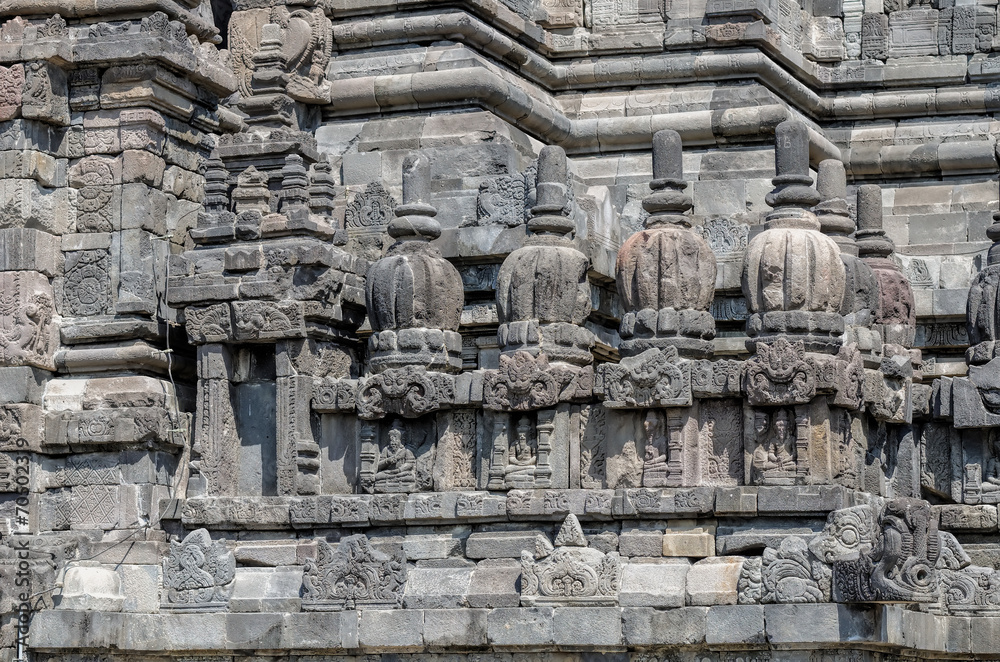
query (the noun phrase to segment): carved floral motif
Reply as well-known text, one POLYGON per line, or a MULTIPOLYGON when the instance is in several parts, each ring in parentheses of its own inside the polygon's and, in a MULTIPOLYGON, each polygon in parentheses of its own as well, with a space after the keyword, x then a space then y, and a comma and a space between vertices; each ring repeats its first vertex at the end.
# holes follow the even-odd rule
POLYGON ((617 605, 621 574, 621 561, 617 552, 606 553, 588 547, 576 516, 570 513, 564 522, 556 539, 557 548, 548 555, 537 560, 531 552, 521 552, 521 605, 617 605))
POLYGON ((393 609, 401 607, 403 590, 406 580, 406 562, 401 550, 393 557, 374 549, 364 534, 344 537, 335 549, 323 539, 317 539, 317 558, 306 560, 302 587, 303 609, 307 611, 336 611, 348 609, 393 609))

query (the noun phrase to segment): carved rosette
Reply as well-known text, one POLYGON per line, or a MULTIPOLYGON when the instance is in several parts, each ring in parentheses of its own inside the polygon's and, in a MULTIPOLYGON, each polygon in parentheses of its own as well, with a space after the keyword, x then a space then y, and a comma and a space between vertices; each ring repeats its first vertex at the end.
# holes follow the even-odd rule
POLYGON ((358 382, 358 390, 356 403, 359 417, 368 420, 378 420, 390 415, 397 415, 409 418, 417 418, 426 414, 449 407, 454 403, 455 393, 454 376, 433 372, 414 366, 408 366, 404 368, 390 369, 376 375, 361 378, 358 382))
POLYGON ((363 609, 394 609, 402 607, 402 595, 406 580, 406 561, 401 550, 394 557, 373 549, 366 535, 360 534, 342 538, 335 551, 325 539, 317 539, 317 558, 305 561, 301 594, 303 611, 333 611, 363 609))
POLYGON ((637 356, 624 358, 619 364, 602 364, 598 369, 596 391, 603 394, 605 406, 611 408, 682 407, 692 405, 691 376, 690 362, 678 358, 676 348, 669 347, 663 350, 650 349, 637 356))

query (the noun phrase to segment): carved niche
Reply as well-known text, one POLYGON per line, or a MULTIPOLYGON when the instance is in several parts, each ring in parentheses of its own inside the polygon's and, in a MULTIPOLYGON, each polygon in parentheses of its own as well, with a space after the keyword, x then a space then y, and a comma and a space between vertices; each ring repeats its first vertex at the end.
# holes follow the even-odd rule
POLYGON ((434 421, 429 417, 424 419, 407 421, 405 425, 399 420, 361 424, 360 483, 362 490, 369 493, 402 493, 434 490, 433 476, 436 450, 436 434, 434 421))
POLYGON ((212 541, 207 529, 199 529, 191 533, 181 542, 171 541, 169 554, 163 561, 164 603, 160 606, 165 609, 199 611, 209 611, 224 610, 234 588, 235 576, 235 559, 233 553, 227 550, 225 540, 212 541))
POLYGON ((374 549, 365 534, 343 537, 335 550, 325 539, 317 539, 317 558, 306 560, 301 590, 303 611, 334 611, 360 609, 393 609, 401 607, 407 571, 406 561, 401 548, 392 556, 374 549))
POLYGON ((530 414, 508 416, 501 414, 494 416, 492 446, 488 461, 488 470, 486 489, 494 490, 547 488, 552 486, 553 469, 552 465, 553 435, 555 428, 555 411, 550 409, 541 411, 534 415, 530 414))
POLYGON ((968 505, 1000 503, 1000 429, 987 429, 977 433, 970 433, 964 446, 964 473, 962 501, 968 505))
POLYGON ((698 444, 701 468, 700 485, 729 486, 741 484, 744 478, 743 435, 743 417, 740 402, 733 400, 713 400, 701 400, 698 409, 699 430, 698 444))
POLYGON ((750 472, 750 483, 762 485, 794 485, 806 471, 806 462, 800 466, 799 459, 808 457, 808 424, 805 418, 798 416, 793 408, 779 408, 775 409, 749 409, 750 427, 748 434, 747 453, 750 472))
POLYGON ((526 606, 541 605, 579 605, 584 606, 617 605, 622 569, 621 560, 617 552, 605 553, 589 547, 576 515, 568 514, 555 540, 555 549, 547 555, 540 558, 526 550, 521 554, 521 604, 526 606))

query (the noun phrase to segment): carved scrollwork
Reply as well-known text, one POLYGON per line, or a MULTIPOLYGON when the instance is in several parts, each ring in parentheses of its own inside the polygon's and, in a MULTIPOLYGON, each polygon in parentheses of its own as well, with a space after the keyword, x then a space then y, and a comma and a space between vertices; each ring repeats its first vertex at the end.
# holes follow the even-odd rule
POLYGON ((342 413, 353 412, 356 406, 357 389, 358 385, 357 380, 336 379, 326 379, 317 382, 312 399, 312 410, 323 413, 342 413))
POLYGON ((172 609, 190 609, 201 610, 224 609, 234 587, 235 577, 235 559, 233 553, 227 550, 224 540, 212 541, 207 529, 199 529, 190 533, 182 542, 171 541, 169 554, 163 561, 163 583, 166 590, 164 607, 172 609))
POLYGON ((617 552, 605 553, 588 547, 575 514, 569 514, 556 538, 558 546, 547 556, 536 560, 535 555, 526 551, 521 556, 522 575, 521 588, 521 601, 523 605, 556 604, 617 605, 622 570, 620 557, 617 552))
POLYGON ((389 369, 377 375, 362 378, 358 385, 357 406, 360 418, 375 420, 393 414, 413 418, 450 406, 454 401, 454 378, 450 375, 426 371, 423 367, 407 366, 406 367, 389 369))
POLYGON ((807 404, 816 394, 815 365, 806 358, 804 344, 801 340, 793 343, 783 338, 778 338, 772 343, 757 343, 757 354, 744 365, 744 388, 751 405, 772 405, 807 404))
POLYGON ((406 562, 401 549, 394 557, 375 550, 370 544, 367 536, 362 534, 343 538, 335 550, 323 539, 317 539, 317 558, 306 560, 302 587, 303 609, 307 611, 334 611, 365 608, 376 609, 394 609, 402 606, 402 595, 406 580, 406 562))
POLYGON ((603 387, 605 406, 612 408, 643 408, 653 406, 688 406, 692 403, 690 368, 688 361, 678 361, 676 348, 669 347, 664 349, 650 349, 634 357, 625 358, 619 364, 605 364, 600 367, 598 388, 603 387))

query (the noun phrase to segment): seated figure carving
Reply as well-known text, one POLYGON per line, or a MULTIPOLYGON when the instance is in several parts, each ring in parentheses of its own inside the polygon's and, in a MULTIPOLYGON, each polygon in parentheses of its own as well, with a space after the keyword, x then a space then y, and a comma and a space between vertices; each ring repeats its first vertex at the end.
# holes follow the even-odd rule
POLYGON ((505 471, 505 479, 509 487, 517 488, 522 487, 529 488, 533 486, 537 457, 529 438, 530 430, 530 423, 527 418, 521 418, 518 422, 514 441, 510 446, 507 464, 505 471))
POLYGON ((980 488, 983 495, 991 495, 983 500, 990 503, 1000 501, 1000 436, 992 434, 986 443, 986 457, 983 462, 982 481, 980 488))
POLYGON ((644 419, 643 426, 646 438, 642 475, 643 487, 662 487, 667 485, 669 472, 668 463, 667 439, 662 414, 654 411, 649 411, 644 419))
POLYGON ((769 420, 769 415, 762 411, 755 412, 754 428, 757 435, 758 443, 753 455, 753 466, 757 476, 767 481, 780 480, 794 476, 796 469, 795 446, 795 436, 792 429, 793 423, 787 410, 780 409, 773 414, 773 425, 769 420))
POLYGON ((414 453, 403 443, 403 430, 398 420, 388 432, 389 443, 379 454, 376 472, 374 476, 374 492, 400 492, 413 491, 416 484, 416 459, 414 453))

